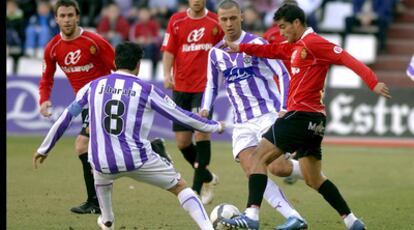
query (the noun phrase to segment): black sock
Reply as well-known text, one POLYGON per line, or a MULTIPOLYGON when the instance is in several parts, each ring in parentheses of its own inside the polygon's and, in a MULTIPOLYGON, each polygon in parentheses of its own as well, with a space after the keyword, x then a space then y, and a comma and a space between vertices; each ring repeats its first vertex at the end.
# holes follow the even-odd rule
POLYGON ((202 169, 201 171, 202 175, 200 175, 203 182, 210 182, 213 178, 211 173, 208 169, 207 171, 207 167, 210 163, 211 155, 211 141, 207 140, 208 141, 202 141, 196 142, 196 146, 197 152, 196 162, 198 162, 198 168, 202 169))
POLYGON ((79 155, 79 159, 81 160, 83 168, 84 179, 88 197, 87 201, 89 202, 98 203, 96 195, 96 190, 95 192, 93 173, 92 175, 91 167, 88 161, 88 154, 86 153, 82 153, 84 154, 79 155))
POLYGON ((267 184, 267 175, 263 174, 251 174, 249 177, 249 193, 247 207, 251 207, 252 205, 261 206, 261 203, 263 199, 263 195, 265 191, 267 184))
POLYGON ((201 190, 201 189, 204 182, 210 182, 213 178, 211 173, 207 168, 208 164, 210 163, 211 153, 211 145, 210 141, 200 141, 196 143, 197 154, 196 157, 196 166, 193 180, 193 184, 192 189, 198 193, 199 195, 201 190))
POLYGON ((190 163, 191 167, 195 168, 194 167, 194 164, 196 159, 197 151, 194 144, 192 142, 190 145, 180 150, 185 159, 190 163))
POLYGON ((346 215, 347 215, 351 212, 346 202, 335 185, 329 180, 325 180, 319 188, 318 191, 324 198, 341 216, 346 215))

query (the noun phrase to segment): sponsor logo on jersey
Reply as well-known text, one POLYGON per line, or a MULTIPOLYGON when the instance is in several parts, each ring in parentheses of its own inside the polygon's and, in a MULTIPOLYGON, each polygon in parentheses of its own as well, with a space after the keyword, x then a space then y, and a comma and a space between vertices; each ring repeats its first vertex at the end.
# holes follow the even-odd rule
POLYGON ((83 66, 63 66, 61 67, 62 69, 65 73, 82 72, 90 72, 88 71, 94 67, 95 66, 91 63, 88 64, 83 66))
POLYGON ((188 43, 200 41, 199 40, 204 36, 205 28, 203 27, 199 29, 195 29, 190 32, 187 38, 187 41, 188 43))
POLYGON ((93 45, 89 47, 91 48, 89 49, 91 54, 94 55, 97 51, 97 50, 96 46, 93 45))
POLYGON ((70 64, 74 65, 80 60, 81 56, 81 50, 79 49, 73 52, 70 52, 66 55, 64 59, 64 63, 67 65, 71 65, 70 64))
POLYGON ((337 54, 343 53, 341 52, 344 50, 340 47, 339 46, 335 46, 333 49, 333 51, 337 54))
POLYGON ((210 43, 206 43, 198 44, 193 43, 189 44, 184 44, 182 48, 182 52, 186 52, 197 51, 203 50, 208 51, 213 45, 210 43))
POLYGON ((169 105, 173 107, 176 107, 176 103, 168 96, 167 95, 164 97, 164 101, 169 105))
POLYGON ((243 58, 243 60, 244 64, 248 65, 252 63, 252 57, 248 55, 245 55, 243 58))

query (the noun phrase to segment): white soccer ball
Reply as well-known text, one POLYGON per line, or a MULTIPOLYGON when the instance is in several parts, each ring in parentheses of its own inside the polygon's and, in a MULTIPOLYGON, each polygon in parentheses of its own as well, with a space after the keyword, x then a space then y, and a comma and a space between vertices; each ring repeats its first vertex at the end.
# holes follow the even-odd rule
POLYGON ((223 230, 228 229, 220 223, 219 222, 222 218, 226 218, 229 219, 239 215, 241 215, 241 213, 237 207, 231 204, 226 203, 222 203, 213 208, 213 209, 210 214, 210 220, 212 223, 215 230, 223 230))

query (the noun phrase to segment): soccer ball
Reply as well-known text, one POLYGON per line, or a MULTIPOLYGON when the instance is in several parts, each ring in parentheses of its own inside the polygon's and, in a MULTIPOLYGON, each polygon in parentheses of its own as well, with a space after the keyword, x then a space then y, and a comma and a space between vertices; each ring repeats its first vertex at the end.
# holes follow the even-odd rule
POLYGON ((241 213, 237 207, 231 204, 226 203, 222 203, 213 208, 213 209, 210 214, 210 220, 212 223, 215 230, 223 230, 227 229, 225 226, 218 222, 223 218, 225 218, 229 219, 239 215, 241 215, 241 213))

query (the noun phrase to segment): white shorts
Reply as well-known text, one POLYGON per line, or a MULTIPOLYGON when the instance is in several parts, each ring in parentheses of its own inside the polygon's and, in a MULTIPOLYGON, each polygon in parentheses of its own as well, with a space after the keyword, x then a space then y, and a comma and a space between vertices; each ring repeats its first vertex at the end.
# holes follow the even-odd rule
POLYGON ((161 188, 167 190, 173 187, 177 184, 181 177, 180 173, 176 171, 173 165, 166 160, 161 158, 159 155, 153 152, 151 156, 148 161, 143 164, 140 168, 133 171, 117 173, 118 174, 104 174, 94 170, 94 174, 95 184, 106 184, 113 183, 113 180, 117 179, 121 177, 129 177, 137 181, 144 182, 161 188))
POLYGON ((266 114, 252 119, 246 122, 242 123, 234 124, 233 134, 232 135, 233 155, 234 159, 238 162, 238 156, 241 151, 249 147, 257 146, 261 139, 263 134, 274 124, 278 117, 278 113, 268 113, 266 114))

